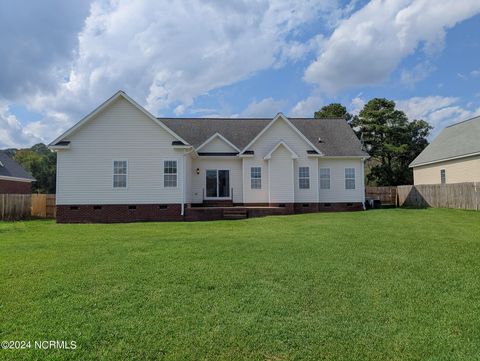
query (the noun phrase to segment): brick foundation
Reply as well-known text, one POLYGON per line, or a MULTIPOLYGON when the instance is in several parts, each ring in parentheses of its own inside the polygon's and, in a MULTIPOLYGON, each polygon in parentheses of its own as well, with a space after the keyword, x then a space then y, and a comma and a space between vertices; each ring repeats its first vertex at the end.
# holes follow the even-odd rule
POLYGON ((163 205, 155 204, 140 204, 138 205, 57 205, 57 211, 56 218, 58 223, 116 223, 125 222, 148 221, 180 221, 184 219, 181 215, 181 204, 167 204, 163 205))
POLYGON ((31 182, 12 181, 10 180, 1 180, 0 178, 0 194, 30 194, 32 186, 31 187, 31 182))
POLYGON ((349 202, 346 202, 342 203, 319 203, 318 206, 318 211, 321 212, 329 212, 350 211, 359 211, 363 210, 363 206, 361 202, 355 202, 347 203, 349 202))
MULTIPOLYGON (((181 211, 181 204, 168 204, 164 205, 152 204, 141 204, 139 205, 57 205, 57 223, 114 223, 144 221, 200 221, 219 220, 223 219, 223 207, 189 207, 189 205, 185 205, 185 216, 180 215, 181 211)), ((283 215, 331 211, 358 211, 363 210, 362 203, 357 202, 355 203, 298 203, 252 204, 236 205, 240 208, 244 207, 249 218, 273 215, 283 215)))

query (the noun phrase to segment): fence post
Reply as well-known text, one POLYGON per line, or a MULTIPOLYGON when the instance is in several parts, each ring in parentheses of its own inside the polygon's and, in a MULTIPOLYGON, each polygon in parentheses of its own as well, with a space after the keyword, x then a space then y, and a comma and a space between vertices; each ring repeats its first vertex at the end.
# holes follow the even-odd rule
POLYGON ((477 212, 479 209, 479 202, 478 195, 477 182, 474 182, 474 186, 475 200, 475 208, 477 212))

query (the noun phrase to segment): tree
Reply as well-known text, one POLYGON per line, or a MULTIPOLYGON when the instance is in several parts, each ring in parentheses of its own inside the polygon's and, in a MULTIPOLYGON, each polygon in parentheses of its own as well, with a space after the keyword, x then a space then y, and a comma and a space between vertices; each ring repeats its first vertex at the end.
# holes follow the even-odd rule
POLYGON ((28 149, 15 150, 13 158, 27 170, 31 173, 36 180, 32 185, 32 191, 40 193, 55 193, 56 183, 56 153, 50 151, 45 144, 39 143, 28 149))
POLYGON ((371 170, 367 177, 369 183, 381 186, 408 184, 413 182, 412 172, 408 165, 428 144, 427 138, 432 128, 428 123, 422 120, 414 120, 410 122, 404 112, 395 108, 395 101, 384 99, 376 98, 371 100, 366 104, 357 117, 352 120, 352 126, 363 141, 366 149, 372 158, 372 165, 371 170))
POLYGON ((346 107, 339 103, 331 103, 331 104, 324 106, 318 111, 314 113, 314 117, 317 118, 339 118, 347 120, 347 122, 351 122, 352 116, 349 112, 348 114, 346 107))

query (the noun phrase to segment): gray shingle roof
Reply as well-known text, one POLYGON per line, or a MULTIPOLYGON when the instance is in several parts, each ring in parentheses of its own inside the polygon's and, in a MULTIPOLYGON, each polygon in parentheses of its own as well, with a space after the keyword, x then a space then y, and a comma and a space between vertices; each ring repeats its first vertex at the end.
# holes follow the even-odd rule
POLYGON ((20 178, 27 179, 34 181, 36 179, 16 162, 12 159, 4 152, 0 150, 0 176, 20 178))
MULTIPOLYGON (((174 132, 184 139, 196 148, 217 132, 241 149, 245 148, 273 119, 270 118, 157 118, 174 132)), ((295 127, 313 144, 326 156, 369 156, 361 148, 361 143, 345 120, 341 119, 288 118, 295 127), (318 142, 320 138, 323 142, 318 142)))
POLYGON ((480 117, 476 117, 465 121, 448 126, 424 149, 410 165, 412 167, 427 163, 435 162, 457 157, 465 156, 480 152, 480 117))

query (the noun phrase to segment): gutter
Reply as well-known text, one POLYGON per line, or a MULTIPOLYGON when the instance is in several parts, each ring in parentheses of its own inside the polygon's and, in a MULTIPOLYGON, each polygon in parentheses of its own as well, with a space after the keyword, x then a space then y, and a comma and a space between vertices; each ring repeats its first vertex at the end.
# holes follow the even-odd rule
POLYGON ((480 155, 480 152, 476 152, 474 153, 470 153, 456 156, 439 159, 420 163, 414 164, 414 160, 411 164, 410 162, 409 168, 413 168, 422 166, 427 165, 444 162, 452 160, 460 159, 470 157, 476 156, 480 155))

